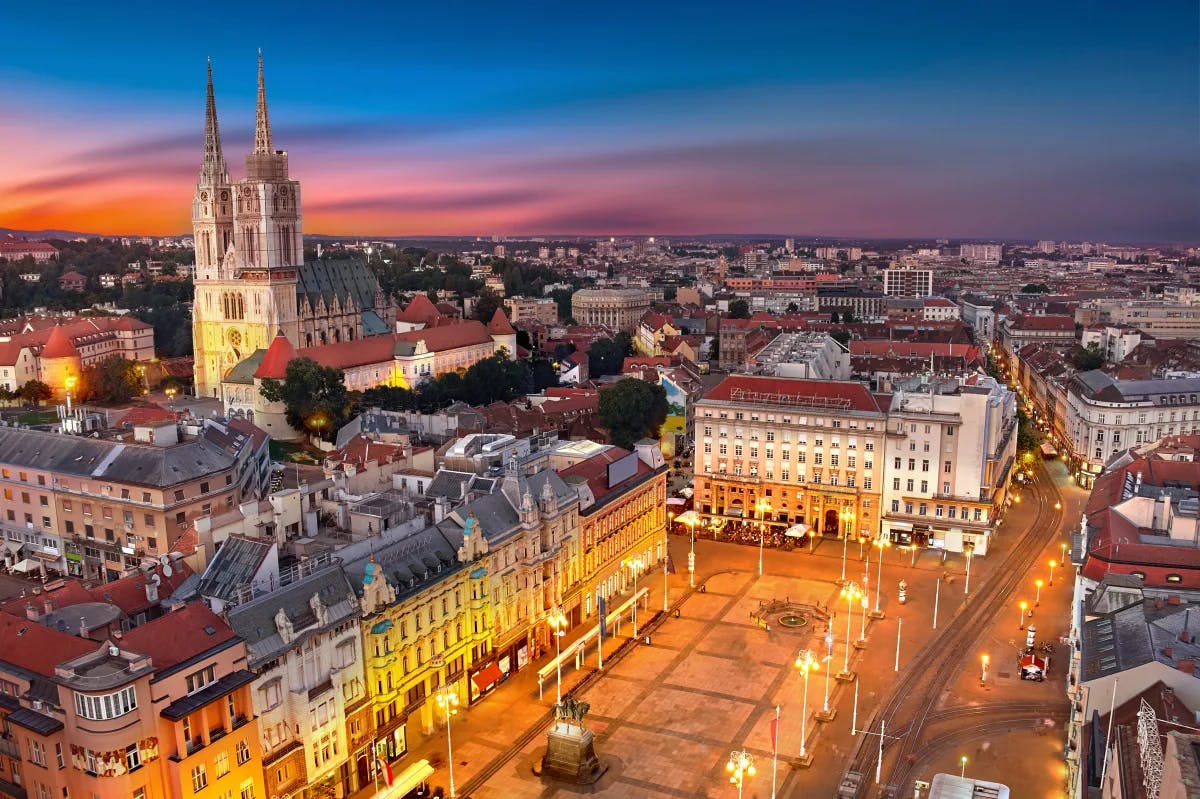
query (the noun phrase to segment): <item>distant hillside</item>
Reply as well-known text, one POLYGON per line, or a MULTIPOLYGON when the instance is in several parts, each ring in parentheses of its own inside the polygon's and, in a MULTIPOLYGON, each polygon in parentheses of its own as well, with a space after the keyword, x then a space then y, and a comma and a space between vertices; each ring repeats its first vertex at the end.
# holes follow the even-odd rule
POLYGON ((41 241, 51 239, 62 239, 66 240, 78 238, 95 238, 104 237, 103 234, 54 229, 38 230, 25 230, 0 227, 0 237, 10 234, 18 238, 41 241))

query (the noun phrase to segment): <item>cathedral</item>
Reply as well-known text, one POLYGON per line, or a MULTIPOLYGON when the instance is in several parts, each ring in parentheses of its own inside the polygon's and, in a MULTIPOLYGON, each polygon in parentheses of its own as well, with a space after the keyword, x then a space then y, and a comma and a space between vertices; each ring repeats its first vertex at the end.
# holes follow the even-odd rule
POLYGON ((204 154, 193 201, 193 225, 196 255, 193 330, 196 396, 219 397, 222 378, 237 364, 259 349, 266 349, 280 331, 296 349, 390 332, 394 313, 369 269, 358 260, 304 260, 300 183, 289 176, 287 151, 274 149, 260 51, 258 63, 257 109, 253 152, 246 156, 244 179, 232 181, 222 150, 213 87, 211 62, 208 67, 204 154))

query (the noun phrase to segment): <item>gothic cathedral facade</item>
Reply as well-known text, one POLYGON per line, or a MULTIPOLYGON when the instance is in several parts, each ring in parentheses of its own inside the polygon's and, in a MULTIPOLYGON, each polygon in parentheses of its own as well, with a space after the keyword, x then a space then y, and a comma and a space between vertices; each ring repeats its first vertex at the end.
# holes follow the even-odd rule
POLYGON ((221 146, 210 63, 208 69, 204 156, 193 200, 193 224, 196 262, 193 313, 194 372, 197 396, 219 397, 222 378, 238 363, 268 346, 279 330, 298 348, 390 332, 395 311, 387 308, 376 281, 364 263, 349 260, 304 262, 300 183, 289 176, 287 151, 273 149, 261 54, 258 63, 258 90, 254 149, 245 160, 245 178, 233 182, 221 146))

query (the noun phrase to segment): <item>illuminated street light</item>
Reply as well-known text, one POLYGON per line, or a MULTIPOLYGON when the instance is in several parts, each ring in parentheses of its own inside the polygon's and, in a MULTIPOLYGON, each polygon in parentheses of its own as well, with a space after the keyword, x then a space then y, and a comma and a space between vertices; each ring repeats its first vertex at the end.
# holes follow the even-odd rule
POLYGON ((851 634, 851 624, 853 612, 853 603, 863 596, 858 585, 855 581, 850 581, 844 585, 840 592, 841 596, 847 600, 847 619, 846 652, 843 670, 843 674, 849 675, 849 661, 851 634))
POLYGON ((808 703, 807 696, 808 692, 809 672, 819 669, 819 660, 811 650, 806 649, 800 652, 794 663, 795 667, 800 671, 804 681, 802 716, 802 727, 799 757, 803 759, 807 757, 806 746, 806 724, 808 712, 808 703))
POLYGON ((990 658, 988 654, 981 654, 981 677, 980 681, 981 685, 986 684, 990 662, 990 658))
POLYGON ((633 606, 632 615, 633 637, 638 638, 637 623, 637 582, 638 572, 641 565, 640 559, 635 558, 629 559, 622 562, 624 566, 628 566, 632 570, 633 576, 633 606))
POLYGON ((440 689, 436 695, 437 704, 443 711, 445 719, 447 735, 447 746, 449 777, 449 794, 451 799, 456 799, 456 791, 454 777, 454 760, 452 750, 452 745, 450 721, 452 716, 456 714, 459 703, 457 692, 453 685, 447 684, 440 689))
POLYGON ((759 514, 760 548, 759 548, 758 571, 759 577, 763 576, 763 554, 765 531, 765 516, 772 511, 772 507, 769 501, 764 498, 756 502, 755 509, 759 514))
POLYGON ((726 771, 730 774, 729 781, 737 786, 739 799, 743 797, 743 787, 745 778, 755 776, 756 772, 753 753, 743 750, 733 750, 726 765, 726 771))
POLYGON ((1035 582, 1036 590, 1035 603, 1035 607, 1040 606, 1040 592, 1044 584, 1044 581, 1038 578, 1035 582))
POLYGON ((885 550, 893 545, 890 539, 876 538, 872 545, 879 548, 876 593, 874 612, 871 614, 873 618, 883 618, 884 614, 881 612, 880 601, 882 578, 882 568, 885 550))
POLYGON ((1019 602, 1020 618, 1019 629, 1024 630, 1025 628, 1025 614, 1028 607, 1028 603, 1023 600, 1019 602))
POLYGON ((1054 571, 1058 564, 1057 560, 1051 559, 1048 564, 1050 571, 1048 585, 1052 586, 1054 578, 1054 571))
POLYGON ((842 560, 841 577, 839 582, 844 584, 846 581, 846 571, 847 549, 851 525, 855 517, 853 511, 850 507, 846 507, 838 514, 842 524, 843 547, 842 560))
POLYGON ((567 624, 567 619, 560 609, 555 608, 546 619, 547 623, 553 630, 556 646, 556 692, 557 702, 561 703, 562 699, 561 694, 561 656, 560 639, 565 634, 564 629, 567 624))
POLYGON ((961 768, 960 774, 960 778, 965 779, 965 768, 968 761, 967 755, 966 757, 965 755, 960 758, 961 768))

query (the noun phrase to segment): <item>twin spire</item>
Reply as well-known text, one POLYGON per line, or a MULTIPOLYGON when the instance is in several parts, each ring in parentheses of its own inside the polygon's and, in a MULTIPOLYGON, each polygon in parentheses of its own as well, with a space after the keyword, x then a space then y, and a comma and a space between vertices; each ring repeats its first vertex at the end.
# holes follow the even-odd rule
MULTIPOLYGON (((207 65, 207 84, 204 157, 202 169, 202 178, 206 177, 218 181, 229 182, 228 169, 223 155, 214 94, 211 57, 207 65)), ((254 154, 272 154, 273 150, 264 79, 262 52, 259 48, 258 56, 256 124, 254 154)))

